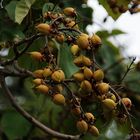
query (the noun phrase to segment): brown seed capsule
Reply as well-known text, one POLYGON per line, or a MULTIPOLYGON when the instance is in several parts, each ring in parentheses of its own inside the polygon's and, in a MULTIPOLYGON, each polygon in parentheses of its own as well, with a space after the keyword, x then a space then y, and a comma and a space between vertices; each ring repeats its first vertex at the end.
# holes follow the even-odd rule
POLYGON ((77 125, 76 123, 77 128, 79 131, 79 132, 83 133, 87 132, 88 128, 88 123, 87 125, 86 121, 82 120, 77 121, 77 125))
POLYGON ((39 85, 42 84, 43 80, 39 78, 37 78, 33 80, 33 82, 35 85, 39 85))
POLYGON ((66 16, 75 16, 76 14, 76 12, 74 8, 70 7, 66 7, 63 11, 66 16))
POLYGON ((43 70, 41 69, 37 69, 39 70, 35 70, 33 73, 34 76, 38 78, 42 78, 43 76, 43 70))
POLYGON ((77 116, 79 116, 81 114, 81 110, 80 107, 76 107, 71 109, 71 113, 77 116))
POLYGON ((84 114, 86 118, 86 121, 89 122, 93 122, 95 119, 94 115, 92 113, 88 112, 84 114))
POLYGON ((52 74, 52 70, 49 68, 45 68, 43 71, 43 77, 45 77, 46 78, 52 74))
POLYGON ((76 40, 78 46, 80 47, 78 48, 84 49, 82 50, 87 49, 88 49, 89 45, 89 36, 86 34, 82 34, 77 38, 77 42, 76 40))
POLYGON ((84 74, 80 72, 76 72, 78 73, 73 74, 74 79, 81 82, 82 81, 84 80, 84 74))
POLYGON ((92 91, 92 86, 90 82, 86 80, 85 80, 81 82, 80 87, 81 89, 85 91, 90 92, 92 91))
POLYGON ((36 60, 40 61, 43 57, 43 56, 40 52, 34 51, 32 52, 28 52, 28 55, 29 53, 31 57, 36 60))
POLYGON ((65 39, 64 35, 63 34, 59 34, 55 36, 56 41, 60 43, 63 43, 65 39))
POLYGON ((111 110, 115 109, 116 105, 116 103, 111 99, 108 98, 102 101, 104 107, 110 110, 111 110))
POLYGON ((109 84, 103 82, 101 83, 100 83, 96 85, 97 89, 98 90, 101 95, 102 93, 102 95, 107 93, 109 90, 109 84))
POLYGON ((73 55, 77 55, 79 53, 80 49, 78 46, 79 45, 75 45, 75 44, 71 46, 71 52, 73 55))
POLYGON ((98 46, 97 47, 100 45, 101 45, 102 42, 99 36, 95 34, 91 37, 91 42, 94 47, 98 46))
POLYGON ((98 128, 92 125, 90 125, 88 130, 92 135, 97 137, 98 135, 99 137, 99 130, 97 129, 98 128))
POLYGON ((132 104, 131 100, 128 98, 122 98, 121 100, 125 106, 129 109, 131 108, 132 104))
POLYGON ((47 94, 49 90, 48 86, 42 84, 36 87, 37 92, 38 91, 42 93, 47 94))
POLYGON ((53 98, 53 102, 58 105, 64 105, 65 103, 65 98, 62 94, 58 93, 54 95, 53 98))
POLYGON ((51 30, 51 26, 49 24, 45 23, 41 23, 36 26, 36 27, 38 30, 39 31, 46 34, 49 34, 51 30))
POLYGON ((52 80, 56 82, 61 82, 65 79, 65 75, 63 71, 62 70, 58 70, 54 72, 51 76, 52 80))
POLYGON ((93 78, 96 79, 94 80, 98 82, 99 81, 103 80, 104 76, 104 72, 100 69, 96 70, 93 74, 93 78))
POLYGON ((84 77, 87 79, 91 79, 93 74, 91 69, 87 67, 85 67, 84 70, 84 77))

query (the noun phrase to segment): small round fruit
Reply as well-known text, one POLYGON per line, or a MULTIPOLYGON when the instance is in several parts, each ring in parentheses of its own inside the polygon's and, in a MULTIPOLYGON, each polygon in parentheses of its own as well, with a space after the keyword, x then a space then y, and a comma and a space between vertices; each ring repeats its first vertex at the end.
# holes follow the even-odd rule
POLYGON ((85 80, 81 82, 80 87, 81 89, 85 91, 90 92, 92 91, 92 87, 91 83, 87 80, 85 80))
POLYGON ((94 115, 92 113, 88 112, 84 114, 86 118, 86 121, 89 122, 93 122, 95 119, 94 115))
POLYGON ((37 78, 33 80, 33 83, 36 85, 41 85, 43 81, 42 79, 38 78, 37 78))
POLYGON ((36 26, 37 30, 43 33, 48 34, 49 34, 51 30, 51 26, 49 24, 43 23, 41 23, 36 26))
POLYGON ((96 85, 97 89, 101 95, 102 95, 106 94, 109 90, 109 84, 103 82, 98 84, 97 83, 97 87, 96 85))
POLYGON ((71 109, 71 113, 77 116, 79 116, 81 114, 81 110, 80 107, 76 107, 71 109))
POLYGON ((87 79, 91 79, 93 74, 91 69, 87 67, 85 67, 84 70, 84 77, 87 79))
POLYGON ((66 16, 75 16, 76 14, 75 9, 71 7, 66 7, 63 11, 66 16))
POLYGON ((92 125, 90 125, 88 130, 92 135, 97 137, 98 135, 99 137, 99 132, 98 128, 92 125))
POLYGON ((54 88, 56 91, 61 93, 63 90, 63 86, 60 84, 58 84, 54 86, 54 88))
POLYGON ((89 36, 86 34, 82 34, 77 38, 77 42, 76 40, 78 46, 80 47, 78 48, 84 49, 82 50, 87 49, 88 49, 89 45, 89 36))
POLYGON ((110 110, 111 110, 115 109, 116 105, 116 103, 111 99, 108 98, 102 101, 104 107, 110 110))
POLYGON ((56 82, 60 82, 59 83, 63 81, 65 79, 65 75, 63 71, 61 70, 56 70, 51 76, 52 80, 56 82))
POLYGON ((79 132, 83 133, 87 132, 88 128, 88 123, 87 125, 86 121, 82 120, 78 120, 80 121, 77 121, 76 125, 78 130, 79 130, 79 132))
POLYGON ((63 34, 58 34, 58 36, 57 34, 55 38, 57 42, 62 43, 64 42, 65 38, 63 34))
POLYGON ((76 21, 71 21, 67 23, 66 26, 67 27, 77 29, 79 28, 77 23, 74 22, 76 21))
POLYGON ((92 62, 88 57, 84 56, 82 57, 83 65, 86 66, 91 66, 92 62))
POLYGON ((84 74, 80 72, 76 72, 78 73, 73 74, 74 79, 80 82, 84 80, 84 74))
POLYGON ((42 78, 43 76, 43 70, 41 69, 37 69, 39 70, 35 70, 33 73, 34 76, 38 78, 42 78))
POLYGON ((117 100, 115 95, 112 93, 108 93, 107 97, 111 99, 115 102, 117 101, 115 100, 117 100))
POLYGON ((53 102, 58 105, 64 105, 65 103, 65 97, 61 94, 58 93, 54 95, 53 98, 53 102))
POLYGON ((36 87, 37 92, 38 91, 42 93, 47 94, 49 90, 48 86, 42 84, 36 87))
POLYGON ((98 82, 99 81, 103 80, 104 76, 104 72, 100 69, 96 70, 93 74, 93 78, 96 79, 94 80, 98 82))
POLYGON ((125 106, 129 109, 131 108, 132 104, 131 100, 128 98, 122 98, 121 100, 125 106))
POLYGON ((73 55, 77 55, 79 53, 80 49, 78 46, 79 45, 75 45, 75 44, 71 46, 71 52, 73 55))
POLYGON ((43 56, 40 52, 34 51, 32 52, 28 52, 28 55, 29 53, 31 57, 36 60, 40 61, 43 57, 43 56))
POLYGON ((91 38, 91 41, 93 45, 93 46, 97 46, 101 45, 102 42, 100 37, 98 35, 94 34, 93 35, 91 38))
POLYGON ((43 71, 43 77, 45 77, 46 78, 52 74, 52 70, 49 68, 45 68, 43 71))

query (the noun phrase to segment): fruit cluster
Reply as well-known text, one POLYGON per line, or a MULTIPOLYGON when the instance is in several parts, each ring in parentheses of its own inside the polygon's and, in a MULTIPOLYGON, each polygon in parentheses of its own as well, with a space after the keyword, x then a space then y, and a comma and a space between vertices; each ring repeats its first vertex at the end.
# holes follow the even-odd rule
POLYGON ((90 37, 90 36, 80 31, 76 20, 77 14, 74 8, 68 7, 64 9, 62 13, 55 13, 51 11, 44 14, 44 18, 47 23, 41 23, 36 26, 36 29, 47 37, 47 42, 49 45, 49 41, 56 41, 60 44, 64 42, 71 46, 70 50, 74 57, 73 62, 79 69, 77 72, 72 75, 71 79, 67 79, 64 72, 57 64, 57 60, 53 53, 52 48, 47 44, 41 51, 37 51, 29 52, 27 53, 35 60, 41 62, 46 62, 46 67, 38 69, 33 72, 34 77, 33 82, 35 86, 35 90, 43 94, 50 96, 55 104, 69 106, 71 109, 71 113, 77 117, 77 121, 76 125, 78 130, 82 133, 89 132, 95 136, 99 136, 99 130, 95 126, 95 116, 90 112, 85 112, 81 106, 81 100, 85 100, 85 97, 88 97, 97 101, 96 102, 100 103, 103 111, 104 115, 107 113, 111 113, 115 114, 115 117, 120 118, 126 117, 125 111, 120 110, 120 107, 123 105, 129 110, 132 104, 130 98, 123 98, 120 100, 110 89, 111 86, 108 83, 104 82, 104 73, 102 69, 97 66, 94 56, 94 53, 96 53, 100 47, 102 43, 101 39, 98 35, 94 34, 90 37), (72 90, 67 82, 72 82, 76 86, 77 90, 76 92, 72 90), (66 90, 70 91, 71 96, 65 95, 66 90))

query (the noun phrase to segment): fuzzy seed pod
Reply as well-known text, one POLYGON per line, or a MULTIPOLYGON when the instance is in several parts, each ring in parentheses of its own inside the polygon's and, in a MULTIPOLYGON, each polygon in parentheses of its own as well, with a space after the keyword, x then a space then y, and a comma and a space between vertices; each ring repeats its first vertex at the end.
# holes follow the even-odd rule
POLYGON ((86 121, 82 120, 77 121, 77 125, 76 123, 77 128, 79 131, 79 132, 83 133, 87 132, 88 128, 88 123, 87 125, 86 121))
POLYGON ((39 70, 35 70, 33 73, 34 76, 38 78, 42 78, 43 76, 43 70, 41 69, 37 69, 39 70))
POLYGON ((63 9, 64 14, 67 16, 75 16, 76 14, 75 9, 71 7, 65 7, 67 8, 63 9))
POLYGON ((90 69, 87 67, 85 67, 84 70, 84 77, 87 79, 91 79, 93 74, 91 69, 90 69))
POLYGON ((53 98, 53 102, 58 105, 64 105, 65 103, 65 98, 62 94, 58 93, 54 95, 53 98))
POLYGON ((45 68, 43 71, 43 77, 45 77, 46 78, 52 74, 52 70, 49 68, 45 68))
POLYGON ((103 80, 104 78, 104 72, 100 69, 96 70, 93 74, 93 78, 96 79, 94 80, 98 82, 103 80))
POLYGON ((121 100, 126 107, 126 108, 130 109, 132 105, 132 103, 130 99, 128 98, 122 98, 121 100))
POLYGON ((116 105, 116 103, 111 99, 108 98, 102 101, 104 107, 110 110, 111 110, 115 109, 116 105))
POLYGON ((92 113, 88 112, 86 114, 85 112, 86 121, 89 122, 93 122, 95 119, 94 115, 92 113))
POLYGON ((92 86, 90 82, 86 80, 85 80, 81 82, 80 87, 81 89, 85 91, 90 92, 92 91, 92 86))
POLYGON ((109 91, 109 84, 103 82, 101 83, 100 83, 96 85, 97 89, 98 90, 100 94, 104 95, 105 94, 109 91))
POLYGON ((81 114, 81 110, 80 107, 76 107, 71 109, 71 113, 77 116, 79 116, 81 114))
POLYGON ((33 80, 33 83, 36 85, 41 85, 43 81, 42 79, 38 78, 37 78, 33 80))
POLYGON ((62 70, 58 70, 54 72, 51 76, 52 80, 56 82, 60 82, 59 83, 63 81, 65 79, 65 75, 63 71, 62 70))
POLYGON ((50 33, 51 29, 50 25, 45 23, 41 23, 36 26, 37 30, 43 33, 48 34, 50 33))
POLYGON ((78 46, 80 47, 78 48, 84 49, 82 50, 88 49, 89 45, 89 36, 86 34, 82 34, 77 38, 77 42, 76 40, 78 46))
POLYGON ((80 49, 78 46, 79 45, 75 45, 75 44, 71 46, 71 52, 73 55, 77 55, 79 53, 80 49))
POLYGON ((64 35, 63 34, 59 34, 55 36, 56 41, 60 43, 63 43, 65 39, 64 35))
POLYGON ((84 80, 84 74, 80 72, 76 72, 78 73, 73 74, 74 79, 80 82, 84 80))
POLYGON ((100 37, 98 35, 94 34, 91 38, 91 43, 92 41, 93 46, 97 46, 101 45, 102 42, 100 37))
POLYGON ((99 130, 97 129, 98 128, 92 125, 90 125, 88 130, 92 135, 97 137, 98 135, 99 137, 99 130))
POLYGON ((43 57, 43 56, 40 52, 34 51, 32 52, 28 52, 28 55, 29 53, 31 57, 36 60, 40 61, 43 57))
POLYGON ((48 86, 42 84, 36 87, 37 92, 38 91, 42 93, 47 94, 49 90, 48 86))

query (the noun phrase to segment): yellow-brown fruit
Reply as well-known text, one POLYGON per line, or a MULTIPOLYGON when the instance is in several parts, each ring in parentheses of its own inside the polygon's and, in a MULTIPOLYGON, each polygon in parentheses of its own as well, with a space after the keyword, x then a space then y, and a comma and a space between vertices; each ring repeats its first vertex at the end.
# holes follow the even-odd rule
POLYGON ((88 130, 92 135, 97 137, 98 135, 99 137, 99 130, 97 129, 98 128, 92 125, 90 125, 88 130))
POLYGON ((64 35, 62 34, 58 34, 58 36, 57 34, 55 38, 57 42, 58 40, 59 43, 63 43, 65 39, 64 35))
POLYGON ((83 65, 86 66, 91 66, 92 62, 88 57, 84 56, 83 55, 83 59, 82 62, 83 60, 83 65))
POLYGON ((78 73, 73 74, 74 79, 81 82, 82 81, 84 80, 84 74, 80 72, 76 72, 78 73))
POLYGON ((115 109, 116 105, 116 103, 111 99, 108 98, 102 101, 103 105, 103 107, 107 108, 107 109, 111 110, 115 109))
POLYGON ((33 82, 35 85, 39 85, 42 84, 43 80, 39 78, 37 78, 33 80, 33 82))
POLYGON ((78 29, 79 27, 77 26, 79 25, 74 22, 76 21, 71 21, 67 23, 66 26, 66 27, 78 29))
POLYGON ((87 79, 91 79, 93 74, 91 69, 87 67, 85 67, 84 70, 84 77, 87 79))
POLYGON ((115 95, 112 93, 108 93, 107 97, 111 99, 115 102, 117 101, 115 100, 117 100, 115 95))
POLYGON ((48 86, 42 84, 36 87, 37 92, 38 91, 42 93, 47 94, 49 90, 48 86))
POLYGON ((81 34, 80 36, 79 34, 79 38, 78 36, 76 43, 77 41, 77 44, 79 47, 80 48, 84 50, 84 49, 88 49, 89 45, 89 36, 86 34, 81 34))
POLYGON ((89 122, 93 122, 95 119, 94 115, 92 113, 88 112, 86 114, 85 112, 86 121, 89 122))
POLYGON ((38 78, 42 78, 43 76, 43 70, 41 69, 37 69, 39 70, 35 70, 33 73, 34 76, 38 78))
POLYGON ((97 84, 96 88, 97 86, 97 89, 101 95, 106 94, 109 90, 109 84, 103 82, 98 84, 97 84))
POLYGON ((98 82, 99 81, 103 80, 104 76, 104 72, 100 69, 96 70, 93 74, 93 78, 96 79, 94 80, 98 82))
POLYGON ((63 9, 64 14, 67 16, 75 16, 76 14, 75 9, 71 7, 65 7, 67 8, 63 9))
POLYGON ((77 125, 76 123, 77 128, 79 131, 79 132, 83 133, 87 132, 88 128, 88 123, 87 125, 86 121, 82 120, 77 121, 77 125))
POLYGON ((49 68, 45 68, 43 71, 43 77, 45 77, 46 78, 52 74, 52 70, 49 68))
POLYGON ((81 114, 81 110, 80 107, 76 107, 71 109, 71 113, 77 116, 79 116, 81 114))
POLYGON ((60 94, 63 90, 63 86, 60 84, 56 84, 58 85, 55 85, 54 89, 58 92, 60 92, 60 94))
POLYGON ((49 34, 51 30, 51 26, 49 24, 43 23, 41 23, 36 26, 37 30, 43 33, 48 34, 49 34))
POLYGON ((102 42, 100 37, 98 35, 94 34, 93 35, 91 38, 91 44, 92 42, 93 46, 97 46, 101 45, 102 42))
POLYGON ((92 91, 92 87, 91 83, 87 80, 85 80, 81 82, 80 87, 81 89, 85 91, 90 92, 92 91))
POLYGON ((75 44, 71 46, 71 52, 73 55, 77 55, 79 53, 80 49, 78 46, 79 45, 75 45, 75 44))
POLYGON ((31 57, 36 60, 40 61, 43 57, 43 56, 40 52, 34 51, 32 52, 27 53, 30 54, 31 57))
POLYGON ((129 109, 131 108, 132 104, 131 100, 128 98, 122 98, 121 100, 125 106, 129 109))
POLYGON ((64 105, 65 103, 65 97, 61 94, 58 93, 54 95, 53 98, 53 102, 58 105, 64 105))
POLYGON ((63 71, 62 70, 58 70, 54 72, 51 76, 52 80, 56 82, 61 82, 65 79, 65 75, 63 71))

